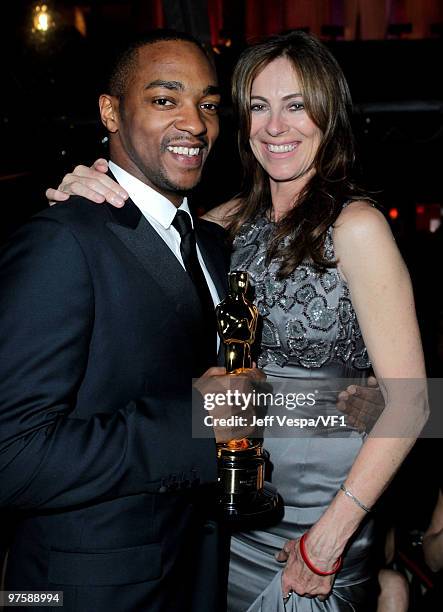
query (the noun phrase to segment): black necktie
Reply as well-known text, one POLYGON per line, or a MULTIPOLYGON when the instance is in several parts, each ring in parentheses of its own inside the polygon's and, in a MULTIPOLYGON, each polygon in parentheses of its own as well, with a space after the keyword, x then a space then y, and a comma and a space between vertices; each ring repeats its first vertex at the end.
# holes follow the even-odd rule
POLYGON ((172 224, 181 236, 180 249, 185 267, 194 285, 201 304, 203 316, 201 323, 201 334, 196 347, 196 365, 200 376, 208 367, 216 365, 216 322, 214 304, 202 269, 197 254, 195 234, 190 216, 186 211, 178 210, 172 224))

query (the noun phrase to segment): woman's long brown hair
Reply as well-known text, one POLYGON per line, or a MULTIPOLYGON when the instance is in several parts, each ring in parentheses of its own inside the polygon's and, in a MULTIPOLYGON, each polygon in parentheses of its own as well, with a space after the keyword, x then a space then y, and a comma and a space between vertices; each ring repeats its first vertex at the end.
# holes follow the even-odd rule
POLYGON ((349 116, 352 103, 347 83, 340 67, 327 48, 318 40, 302 31, 293 31, 288 33, 272 37, 250 47, 241 55, 234 71, 232 92, 234 108, 239 119, 238 145, 244 172, 243 189, 239 196, 241 203, 229 219, 229 228, 232 238, 236 235, 244 223, 265 215, 270 215, 272 206, 269 177, 253 155, 249 142, 251 121, 250 100, 252 84, 256 76, 270 63, 277 58, 285 57, 292 63, 301 82, 304 103, 307 114, 322 132, 321 142, 312 164, 315 171, 298 197, 293 207, 278 224, 268 248, 267 258, 268 262, 276 257, 280 260, 279 277, 287 277, 302 261, 309 259, 319 270, 332 265, 324 257, 324 243, 327 230, 336 220, 345 201, 354 199, 372 199, 354 184, 350 176, 355 157, 353 136, 349 116))

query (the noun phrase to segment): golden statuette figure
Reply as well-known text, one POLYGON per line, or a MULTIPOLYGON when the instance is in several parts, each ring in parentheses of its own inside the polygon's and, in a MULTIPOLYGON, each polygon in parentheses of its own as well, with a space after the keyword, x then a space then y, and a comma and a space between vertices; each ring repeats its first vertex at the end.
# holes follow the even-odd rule
MULTIPOLYGON (((258 525, 276 511, 280 498, 273 486, 264 482, 265 456, 260 439, 241 438, 217 444, 218 462, 219 502, 224 518, 232 522, 237 523, 240 527, 244 524, 250 527, 257 521, 258 525)), ((254 343, 258 320, 258 309, 247 297, 248 283, 248 271, 234 271, 229 274, 229 294, 217 307, 216 312, 219 333, 225 349, 225 365, 227 372, 234 375, 239 374, 252 367, 251 347, 254 343)))
POLYGON ((246 296, 248 285, 248 273, 243 271, 230 272, 229 279, 229 295, 217 306, 216 311, 219 333, 225 348, 225 366, 228 373, 238 374, 249 368, 252 368, 251 347, 254 343, 258 319, 258 311, 255 305, 248 300, 246 296))

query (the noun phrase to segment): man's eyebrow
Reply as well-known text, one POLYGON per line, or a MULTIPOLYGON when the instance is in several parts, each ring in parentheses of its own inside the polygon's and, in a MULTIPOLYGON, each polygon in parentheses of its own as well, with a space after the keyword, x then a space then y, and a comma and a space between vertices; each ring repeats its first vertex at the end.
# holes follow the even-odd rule
MULTIPOLYGON (((170 81, 158 79, 153 81, 146 85, 144 89, 147 90, 157 88, 163 88, 175 91, 184 91, 185 88, 182 82, 176 81, 170 81)), ((203 91, 203 96, 212 95, 220 95, 220 87, 213 85, 208 85, 203 91)))
POLYGON ((204 89, 203 94, 204 96, 209 95, 220 95, 221 89, 220 91, 220 87, 214 85, 210 85, 204 89))
POLYGON ((183 91, 184 87, 182 83, 178 81, 170 81, 158 79, 151 82, 145 86, 145 90, 156 88, 163 88, 171 90, 179 91, 183 91))

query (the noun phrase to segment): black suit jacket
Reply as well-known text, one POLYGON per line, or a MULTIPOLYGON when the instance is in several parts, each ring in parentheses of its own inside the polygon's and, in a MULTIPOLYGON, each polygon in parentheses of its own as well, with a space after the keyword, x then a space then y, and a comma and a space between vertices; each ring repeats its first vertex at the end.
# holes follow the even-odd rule
MULTIPOLYGON (((215 441, 191 438, 191 383, 194 355, 198 348, 200 305, 191 281, 172 253, 130 200, 123 209, 95 205, 81 198, 71 198, 70 202, 40 213, 19 230, 0 257, 0 506, 16 508, 20 518, 10 551, 6 588, 64 590, 66 611, 198 610, 190 601, 190 589, 201 594, 203 586, 192 586, 200 560, 200 545, 212 558, 203 560, 206 570, 205 583, 214 579, 216 571, 213 545, 200 539, 207 516, 210 487, 204 487, 216 479, 215 441)), ((226 254, 222 230, 209 222, 195 222, 199 246, 221 298, 225 291, 226 254)))

